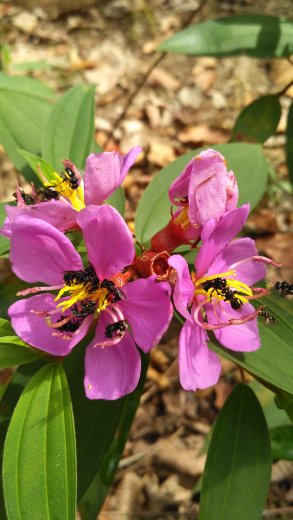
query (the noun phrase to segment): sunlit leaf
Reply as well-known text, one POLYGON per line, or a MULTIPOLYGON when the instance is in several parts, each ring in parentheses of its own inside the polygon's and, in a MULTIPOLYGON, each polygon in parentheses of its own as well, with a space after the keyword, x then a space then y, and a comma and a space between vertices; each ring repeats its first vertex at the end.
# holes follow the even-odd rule
MULTIPOLYGON (((293 380, 292 376, 293 356, 292 342, 293 332, 293 307, 292 303, 280 297, 271 295, 262 298, 262 304, 266 304, 269 311, 275 318, 276 322, 272 325, 268 325, 259 318, 259 328, 261 340, 261 348, 254 352, 241 353, 226 349, 214 341, 210 344, 212 349, 225 357, 234 361, 261 381, 268 383, 272 387, 293 394, 293 380)), ((231 334, 233 334, 233 328, 231 325, 231 334)))
POLYGON ((44 367, 29 381, 17 404, 9 426, 4 447, 3 471, 4 494, 8 520, 30 520, 35 517, 44 520, 50 520, 54 518, 62 520, 74 520, 76 505, 76 464, 74 424, 69 392, 65 375, 62 367, 58 362, 44 367))
POLYGON ((281 105, 278 96, 272 95, 267 95, 257 99, 243 109, 243 111, 238 116, 232 131, 232 140, 239 141, 252 141, 262 143, 275 133, 278 124, 281 116, 281 105))
POLYGON ((43 184, 44 180, 43 181, 42 172, 48 181, 55 180, 55 174, 54 176, 55 171, 51 164, 41 157, 38 156, 27 151, 22 149, 18 149, 19 153, 23 156, 26 161, 39 178, 41 183, 43 184))
POLYGON ((62 166, 62 162, 65 158, 69 158, 78 168, 84 168, 85 164, 85 160, 91 151, 94 131, 94 105, 95 87, 92 85, 78 85, 73 87, 63 95, 55 106, 51 114, 43 136, 42 155, 58 172, 62 166))
POLYGON ((259 520, 265 501, 269 486, 271 473, 271 454, 268 430, 262 410, 252 390, 244 385, 238 385, 229 396, 216 420, 211 440, 204 472, 201 493, 199 520, 217 520, 221 519, 230 520, 259 520))
POLYGON ((283 18, 275 16, 250 14, 248 15, 234 15, 221 18, 194 25, 177 33, 158 46, 159 51, 173 52, 198 56, 210 56, 221 57, 241 55, 245 54, 252 57, 266 58, 281 57, 289 57, 293 52, 293 26, 292 22, 283 18))
POLYGON ((18 148, 22 148, 37 155, 41 150, 42 137, 47 120, 53 105, 53 95, 51 90, 46 85, 35 79, 24 77, 10 77, 0 72, 0 141, 10 158, 17 168, 30 181, 38 182, 37 178, 26 164, 24 158, 18 153, 18 148))

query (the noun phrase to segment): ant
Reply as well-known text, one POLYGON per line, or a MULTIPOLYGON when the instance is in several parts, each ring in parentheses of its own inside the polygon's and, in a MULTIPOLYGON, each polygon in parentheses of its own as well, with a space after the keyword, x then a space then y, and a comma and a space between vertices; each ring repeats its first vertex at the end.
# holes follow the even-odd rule
POLYGON ((269 323, 274 324, 275 322, 275 317, 270 314, 266 309, 261 309, 258 313, 259 315, 264 317, 266 322, 269 323))
POLYGON ((124 332, 128 329, 128 324, 126 320, 122 320, 115 322, 106 326, 105 335, 105 337, 109 339, 113 339, 116 335, 116 337, 122 336, 124 332))
POLYGON ((288 282, 284 281, 277 281, 274 286, 274 288, 278 291, 279 291, 280 296, 284 297, 285 296, 289 295, 293 295, 293 284, 289 284, 288 282))

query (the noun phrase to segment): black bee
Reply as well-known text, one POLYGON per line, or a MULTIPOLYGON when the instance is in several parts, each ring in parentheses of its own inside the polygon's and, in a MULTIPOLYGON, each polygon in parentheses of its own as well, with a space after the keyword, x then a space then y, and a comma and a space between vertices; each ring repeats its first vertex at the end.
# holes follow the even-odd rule
POLYGON ((57 191, 55 190, 53 186, 45 186, 37 189, 37 193, 38 199, 42 202, 43 202, 51 200, 57 200, 60 198, 61 194, 57 191))
MULTIPOLYGON (((33 196, 26 194, 22 188, 18 188, 20 194, 22 198, 26 205, 32 205, 36 204, 36 201, 33 196)), ((13 197, 17 200, 17 192, 13 193, 13 197)))
POLYGON ((226 289, 227 285, 227 281, 223 278, 218 278, 220 277, 211 280, 208 280, 203 283, 203 287, 204 291, 208 291, 209 289, 213 288, 213 290, 212 292, 216 291, 219 295, 223 289, 226 289))
POLYGON ((126 320, 122 320, 115 322, 106 326, 105 335, 105 337, 109 339, 113 339, 116 335, 116 337, 122 336, 124 332, 128 329, 128 324, 126 320))
POLYGON ((61 173, 61 177, 70 185, 70 188, 74 190, 78 188, 79 186, 79 181, 74 172, 68 167, 69 168, 65 168, 65 173, 61 173))
POLYGON ((222 290, 222 295, 224 296, 224 300, 229 302, 232 308, 232 309, 236 310, 240 309, 243 304, 243 303, 240 299, 235 296, 236 292, 229 289, 230 288, 225 288, 223 289, 222 290))
POLYGON ((81 320, 82 320, 91 314, 95 312, 96 305, 94 301, 89 300, 85 300, 81 302, 80 302, 79 306, 77 305, 73 306, 72 309, 72 314, 77 318, 81 320))
POLYGON ((278 291, 279 291, 280 296, 284 297, 285 296, 289 295, 293 295, 293 284, 289 284, 288 282, 284 281, 277 281, 274 286, 274 288, 278 291))
MULTIPOLYGON (((80 325, 80 321, 78 320, 73 319, 71 320, 59 327, 58 328, 59 331, 62 332, 74 332, 78 329, 80 325)), ((57 322, 63 321, 61 320, 65 319, 62 317, 57 320, 57 322)))
POLYGON ((97 277, 94 269, 92 266, 88 266, 85 270, 81 270, 73 271, 75 270, 65 272, 63 277, 65 284, 70 286, 76 284, 86 284, 88 283, 92 285, 96 285, 98 286, 92 290, 96 290, 97 287, 98 288, 99 283, 99 279, 97 277))
POLYGON ((258 313, 259 315, 264 317, 266 322, 269 323, 274 324, 275 322, 275 317, 270 314, 266 309, 261 309, 258 313))
POLYGON ((112 281, 105 279, 100 283, 100 288, 103 288, 107 290, 110 296, 111 295, 113 298, 113 302, 117 302, 122 299, 124 299, 124 294, 112 281))

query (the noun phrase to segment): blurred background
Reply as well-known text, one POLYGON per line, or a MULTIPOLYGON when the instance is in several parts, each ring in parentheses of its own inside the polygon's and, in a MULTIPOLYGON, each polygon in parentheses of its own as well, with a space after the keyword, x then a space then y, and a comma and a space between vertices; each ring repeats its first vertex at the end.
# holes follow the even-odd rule
MULTIPOLYGON (((96 109, 95 122, 96 142, 105 150, 118 150, 125 153, 133 146, 141 145, 145 151, 124 182, 126 197, 126 219, 133 232, 135 209, 140 196, 156 172, 184 153, 195 148, 228 142, 237 116, 244 107, 260 96, 281 91, 293 78, 292 62, 288 59, 263 60, 242 56, 219 59, 212 57, 200 58, 156 51, 157 46, 169 36, 196 23, 231 14, 259 13, 289 17, 292 4, 290 0, 121 0, 20 0, 0 2, 1 32, 1 69, 12 75, 24 75, 40 79, 60 94, 75 84, 88 83, 96 84, 96 109)), ((222 378, 215 388, 193 394, 179 389, 176 361, 178 326, 175 322, 161 346, 153 352, 146 389, 113 488, 99 519, 123 519, 126 511, 143 511, 145 518, 194 518, 198 509, 198 493, 205 460, 205 445, 212 423, 236 381, 249 377, 240 373, 233 363, 223 360, 222 378), (108 511, 120 511, 118 515, 108 511)), ((264 143, 264 150, 277 175, 269 184, 267 193, 248 223, 248 233, 256 239, 259 250, 283 264, 278 277, 293 282, 292 211, 292 196, 283 187, 287 180, 284 146, 287 115, 293 92, 293 85, 281 96, 282 114, 275 134, 264 143)), ((277 518, 277 512, 293 514, 293 462, 280 460, 274 464, 271 489, 264 518, 277 518)), ((1 202, 11 200, 17 184, 25 186, 25 182, 16 170, 0 145, 0 198, 1 202)), ((270 392, 253 381, 253 386, 269 415, 273 407, 270 392)), ((1 279, 9 275, 8 261, 1 260, 1 279)), ((277 419, 272 415, 271 425, 277 419)))

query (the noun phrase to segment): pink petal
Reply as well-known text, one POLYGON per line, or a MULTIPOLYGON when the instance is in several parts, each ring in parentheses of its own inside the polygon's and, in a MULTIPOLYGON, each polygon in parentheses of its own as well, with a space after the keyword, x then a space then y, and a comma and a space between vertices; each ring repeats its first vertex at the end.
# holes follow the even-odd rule
POLYGON ((23 215, 30 219, 33 217, 43 220, 47 222, 61 231, 67 231, 76 227, 76 220, 77 212, 72 207, 72 206, 60 200, 53 200, 48 202, 38 203, 35 205, 23 207, 9 206, 5 207, 8 217, 5 221, 3 229, 5 236, 11 237, 12 225, 16 217, 20 215, 23 215))
POLYGON ((89 206, 79 212, 77 219, 78 224, 82 230, 87 248, 89 260, 95 269, 97 275, 100 279, 109 278, 120 271, 126 266, 132 263, 135 254, 132 235, 128 227, 123 219, 120 215, 113 207, 105 205, 106 206, 89 206))
POLYGON ((193 167, 194 161, 194 157, 185 167, 181 174, 179 175, 171 185, 169 189, 169 198, 172 204, 179 206, 187 205, 177 201, 179 199, 184 199, 188 194, 188 190, 191 174, 193 167))
POLYGON ((18 277, 28 282, 32 283, 41 281, 51 285, 57 285, 63 283, 63 276, 65 271, 70 270, 77 270, 83 268, 81 258, 68 238, 58 230, 47 222, 24 215, 19 215, 15 219, 12 229, 10 256, 13 270, 18 277))
POLYGON ((194 224, 204 225, 209 220, 213 218, 218 220, 227 210, 227 181, 228 181, 226 165, 224 157, 218 152, 212 149, 208 149, 198 155, 195 159, 190 181, 188 194, 189 204, 189 213, 190 221, 194 224))
POLYGON ((117 152, 106 152, 98 154, 92 154, 87 158, 86 165, 84 185, 85 185, 85 203, 87 206, 93 204, 100 204, 106 200, 121 184, 130 168, 134 163, 137 157, 141 151, 141 147, 136 147, 123 157, 117 152))
POLYGON ((203 389, 216 384, 220 376, 221 370, 221 364, 216 354, 209 350, 206 343, 208 339, 207 333, 201 328, 195 324, 186 321, 180 334, 179 343, 179 372, 181 385, 186 390, 190 390, 194 391, 198 388, 203 389))
POLYGON ((246 204, 241 207, 225 213, 218 223, 213 219, 208 222, 203 228, 201 236, 202 241, 202 245, 196 258, 195 265, 197 272, 197 276, 200 277, 204 275, 213 261, 221 252, 224 248, 236 235, 242 228, 247 218, 250 208, 248 204, 246 204))
MULTIPOLYGON (((48 293, 45 293, 25 299, 19 300, 10 306, 8 313, 14 329, 16 333, 22 340, 39 349, 55 356, 64 356, 70 353, 73 347, 82 340, 86 334, 90 324, 91 319, 84 320, 80 328, 73 335, 72 340, 66 340, 58 336, 53 335, 54 329, 49 327, 44 317, 41 317, 31 312, 32 310, 43 311, 50 311, 56 309, 56 302, 54 302, 54 295, 48 293)), ((54 314, 54 323, 61 316, 61 312, 54 314)))
POLYGON ((119 307, 130 324, 133 337, 135 342, 144 352, 148 352, 151 348, 158 344, 162 336, 167 329, 173 314, 173 309, 170 300, 170 288, 168 284, 164 283, 157 283, 155 278, 151 277, 146 279, 139 279, 129 283, 122 288, 123 292, 126 298, 119 303, 119 307))
MULTIPOLYGON (((220 255, 216 257, 214 261, 210 266, 208 270, 208 274, 225 272, 231 269, 231 266, 239 261, 247 259, 258 254, 254 241, 249 238, 243 238, 236 241, 224 248, 220 255)), ((235 267, 236 271, 236 279, 237 279, 251 286, 260 280, 265 278, 266 274, 266 270, 264 265, 258 261, 250 260, 235 267)))
MULTIPOLYGON (((256 318, 251 321, 237 325, 232 325, 219 329, 213 331, 218 341, 227 348, 235 351, 244 352, 251 352, 260 348, 260 339, 258 329, 257 320, 256 318)), ((214 324, 221 322, 226 322, 230 319, 242 319, 254 312, 254 307, 248 303, 243 305, 241 309, 234 311, 229 303, 222 301, 217 306, 217 318, 214 314, 211 305, 206 305, 205 309, 207 314, 208 322, 214 324)))
POLYGON ((173 297, 175 306, 178 312, 188 320, 192 321, 191 316, 187 309, 191 303, 193 298, 194 292, 194 286, 191 280, 187 262, 182 256, 178 255, 172 255, 168 261, 169 265, 176 269, 177 273, 177 279, 174 290, 173 297))
POLYGON ((115 400, 133 391, 136 387, 139 381, 141 366, 141 361, 139 353, 130 334, 127 331, 123 338, 118 344, 111 346, 102 348, 98 346, 94 347, 97 341, 105 340, 105 335, 100 332, 105 330, 105 322, 102 315, 97 328, 99 331, 93 340, 88 346, 86 350, 85 363, 85 376, 84 383, 86 395, 90 399, 100 399, 115 400))

